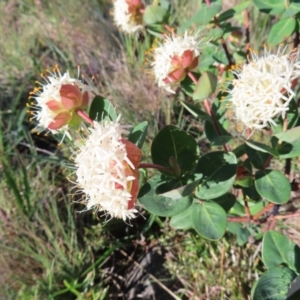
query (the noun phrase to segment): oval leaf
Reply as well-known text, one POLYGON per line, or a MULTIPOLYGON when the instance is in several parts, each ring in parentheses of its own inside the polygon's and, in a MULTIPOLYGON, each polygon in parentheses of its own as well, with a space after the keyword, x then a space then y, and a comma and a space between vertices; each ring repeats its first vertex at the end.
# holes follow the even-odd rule
POLYGON ((117 115, 113 106, 110 101, 101 96, 97 95, 92 101, 89 112, 89 116, 92 120, 96 120, 99 121, 103 119, 107 118, 113 121, 117 119, 117 115))
POLYGON ((172 217, 170 221, 170 226, 176 229, 185 229, 183 230, 189 229, 193 227, 192 216, 195 206, 199 205, 195 203, 192 204, 192 205, 182 212, 172 217))
POLYGON ((220 4, 216 3, 212 3, 210 6, 203 4, 200 7, 200 8, 196 14, 180 27, 179 32, 183 32, 184 31, 194 23, 198 24, 199 25, 206 25, 221 11, 222 7, 220 4))
POLYGON ((288 143, 292 143, 300 139, 300 126, 296 127, 295 127, 286 131, 275 134, 276 137, 280 140, 284 141, 288 143))
POLYGON ((195 100, 203 100, 213 94, 216 89, 217 83, 217 77, 213 73, 206 71, 200 77, 194 91, 193 98, 195 100))
POLYGON ((224 235, 226 228, 227 221, 227 217, 226 213, 222 207, 216 203, 212 202, 203 202, 199 204, 194 206, 193 205, 192 220, 193 226, 196 231, 202 236, 207 239, 212 240, 218 240, 224 235))
POLYGON ((249 140, 245 141, 245 143, 250 147, 261 152, 268 153, 274 156, 278 157, 279 155, 277 151, 271 147, 267 145, 257 142, 249 140))
POLYGON ((289 18, 287 19, 283 19, 281 20, 272 27, 269 33, 267 41, 268 41, 268 44, 273 45, 277 45, 282 42, 283 42, 283 40, 291 36, 295 29, 296 25, 296 20, 293 18, 289 18))
POLYGON ((255 186, 258 193, 263 197, 269 201, 278 204, 282 204, 287 202, 290 198, 291 188, 289 180, 280 171, 274 170, 259 170, 255 175, 255 186))
POLYGON ((168 15, 168 9, 164 7, 156 5, 150 5, 148 6, 147 6, 143 15, 143 20, 146 25, 150 25, 155 24, 162 23, 167 19, 168 15))
POLYGON ((141 148, 145 140, 147 132, 148 127, 148 123, 149 122, 145 121, 143 122, 142 122, 133 128, 128 137, 128 140, 135 144, 137 147, 141 148))
POLYGON ((285 9, 285 2, 281 0, 271 0, 273 1, 267 0, 253 0, 254 5, 261 11, 265 13, 275 15, 273 14, 278 14, 282 13, 285 9))
POLYGON ((246 144, 244 144, 244 148, 249 159, 255 168, 259 169, 264 168, 265 163, 266 163, 270 156, 270 154, 266 152, 262 152, 255 149, 246 144))
POLYGON ((284 267, 273 267, 264 273, 259 279, 256 285, 255 290, 253 296, 253 300, 286 300, 286 296, 291 282, 295 279, 297 275, 293 271, 288 268, 284 267))
POLYGON ((205 124, 204 128, 206 136, 211 143, 212 146, 217 146, 226 144, 229 141, 233 138, 223 127, 218 121, 216 121, 218 125, 218 132, 216 129, 214 124, 210 121, 206 121, 205 124))
MULTIPOLYGON (((160 176, 153 176, 150 180, 143 185, 139 193, 138 198, 139 203, 147 210, 152 213, 159 216, 173 216, 183 211, 189 207, 192 203, 192 196, 181 197, 180 193, 173 192, 173 195, 179 195, 177 199, 176 197, 172 198, 166 197, 161 195, 161 192, 163 192, 163 186, 166 182, 162 180, 160 176)), ((169 193, 172 194, 170 190, 169 193)))
POLYGON ((210 200, 218 204, 227 212, 233 207, 236 201, 236 197, 232 194, 230 193, 226 193, 226 194, 214 199, 212 199, 210 200))
POLYGON ((178 163, 182 174, 186 173, 192 170, 195 165, 199 155, 199 149, 197 144, 193 137, 188 134, 184 131, 174 126, 170 125, 162 129, 157 135, 154 139, 151 148, 152 159, 154 163, 171 168, 170 157, 174 157, 178 163))
POLYGON ((203 176, 196 190, 196 196, 202 199, 213 199, 223 195, 228 192, 233 185, 236 176, 237 168, 237 160, 235 155, 231 152, 215 151, 207 154, 201 157, 198 162, 196 168, 195 173, 201 174, 203 176))
POLYGON ((262 258, 265 265, 268 269, 277 266, 281 264, 285 265, 299 274, 300 272, 300 249, 295 243, 290 240, 285 236, 277 232, 271 230, 266 232, 263 239, 262 248, 262 258))

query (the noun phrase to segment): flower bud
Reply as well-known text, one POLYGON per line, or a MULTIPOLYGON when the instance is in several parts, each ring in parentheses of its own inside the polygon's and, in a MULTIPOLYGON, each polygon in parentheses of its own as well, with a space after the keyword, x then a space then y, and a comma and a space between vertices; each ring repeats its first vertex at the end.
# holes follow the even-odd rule
POLYGON ((117 26, 126 33, 130 34, 139 31, 143 28, 143 16, 144 6, 141 0, 117 0, 115 1, 114 2, 114 20, 117 26))
POLYGON ((189 35, 186 31, 184 35, 177 35, 167 36, 162 44, 153 50, 153 59, 151 64, 155 78, 159 86, 164 88, 168 91, 174 93, 172 89, 173 85, 183 80, 189 72, 197 67, 200 53, 200 49, 199 45, 200 41, 198 35, 189 35))
POLYGON ((89 104, 92 94, 93 88, 84 84, 81 80, 70 77, 69 73, 67 71, 65 74, 61 75, 57 68, 54 72, 46 78, 46 84, 42 84, 42 88, 35 88, 31 94, 30 98, 34 98, 36 102, 31 104, 34 109, 32 113, 34 117, 38 122, 37 128, 43 130, 48 130, 55 134, 61 131, 66 131, 69 126, 78 126, 81 121, 77 115, 77 111, 86 109, 89 104))

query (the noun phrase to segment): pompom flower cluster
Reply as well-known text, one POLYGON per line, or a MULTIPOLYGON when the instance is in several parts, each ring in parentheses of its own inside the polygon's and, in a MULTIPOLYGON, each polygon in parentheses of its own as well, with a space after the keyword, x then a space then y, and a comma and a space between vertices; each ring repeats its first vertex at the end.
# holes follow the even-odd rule
POLYGON ((76 126, 81 122, 81 118, 77 115, 76 111, 86 109, 90 102, 92 94, 91 94, 94 89, 90 86, 84 84, 81 80, 71 77, 68 71, 62 75, 56 67, 52 73, 49 72, 49 76, 45 77, 42 75, 47 82, 44 84, 40 83, 40 87, 34 89, 30 94, 30 99, 35 99, 36 102, 33 102, 27 105, 33 109, 32 113, 33 115, 32 119, 36 119, 38 123, 36 130, 40 131, 47 130, 55 134, 59 132, 66 132, 70 125, 76 126))
POLYGON ((159 87, 161 87, 172 93, 176 93, 172 89, 173 86, 184 79, 188 72, 192 70, 198 66, 198 61, 200 53, 200 49, 199 45, 200 41, 198 35, 190 35, 187 31, 182 35, 173 34, 165 37, 164 42, 157 47, 153 49, 153 55, 151 64, 152 72, 159 87))
POLYGON ((142 22, 143 24, 143 14, 144 6, 141 0, 114 0, 114 7, 113 12, 115 24, 122 30, 126 33, 131 34, 141 30, 143 27, 142 22))
POLYGON ((97 211, 102 211, 109 216, 123 219, 124 221, 128 219, 134 218, 137 211, 134 207, 138 192, 138 188, 139 172, 137 168, 141 160, 141 150, 122 136, 128 134, 128 126, 120 124, 120 115, 116 121, 112 121, 104 120, 100 123, 94 122, 94 127, 88 128, 89 134, 84 143, 75 154, 75 163, 77 180, 76 184, 80 192, 85 194, 85 201, 87 210, 93 208, 97 211))
POLYGON ((261 58, 254 52, 251 53, 251 58, 248 63, 232 71, 237 78, 232 81, 233 88, 229 91, 230 95, 230 107, 234 113, 238 123, 242 124, 244 129, 259 130, 269 125, 276 125, 274 120, 278 115, 284 118, 289 108, 290 102, 295 95, 293 88, 296 80, 300 75, 300 62, 297 60, 298 56, 298 52, 292 51, 286 54, 280 48, 276 54, 271 54, 265 49, 264 54, 261 58))

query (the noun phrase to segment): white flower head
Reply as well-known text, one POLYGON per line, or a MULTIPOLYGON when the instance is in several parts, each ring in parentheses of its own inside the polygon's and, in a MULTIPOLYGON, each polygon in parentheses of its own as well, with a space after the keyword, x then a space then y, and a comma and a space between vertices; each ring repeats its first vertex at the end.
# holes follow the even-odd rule
POLYGON ((270 54, 265 47, 264 56, 260 57, 254 52, 251 52, 251 57, 247 63, 237 69, 233 70, 233 74, 237 77, 232 82, 233 88, 229 92, 230 96, 229 105, 233 112, 238 123, 242 124, 244 129, 259 130, 269 125, 276 125, 274 119, 281 115, 283 119, 289 109, 290 102, 295 95, 293 88, 295 81, 300 75, 300 63, 297 59, 299 52, 294 50, 285 55, 285 49, 281 50, 279 47, 277 54, 270 54))
POLYGON ((46 82, 45 84, 39 83, 40 87, 34 89, 30 94, 30 99, 36 100, 27 105, 34 110, 30 112, 33 116, 32 119, 36 119, 38 123, 35 129, 40 132, 46 130, 55 134, 60 132, 67 133, 68 126, 71 122, 76 123, 80 122, 80 118, 76 115, 76 110, 80 109, 84 109, 89 105, 92 98, 92 92, 96 92, 94 88, 85 84, 79 79, 71 77, 68 71, 62 75, 57 67, 55 67, 52 73, 48 71, 49 75, 47 76, 42 75, 46 82))
POLYGON ((183 80, 188 72, 197 67, 198 63, 198 58, 200 54, 200 46, 199 48, 200 40, 198 34, 190 35, 187 31, 182 35, 178 35, 174 34, 166 36, 162 44, 160 44, 155 48, 153 50, 151 66, 152 68, 152 72, 159 87, 161 87, 172 93, 176 93, 172 89, 173 85, 183 80))
POLYGON ((123 138, 128 132, 127 128, 132 126, 120 125, 120 115, 116 121, 112 121, 104 120, 100 123, 94 121, 94 127, 88 129, 89 133, 84 143, 75 154, 75 164, 76 170, 75 172, 77 177, 76 184, 80 192, 85 194, 85 200, 87 210, 94 208, 97 211, 102 211, 109 216, 123 219, 124 220, 134 218, 137 211, 134 206, 138 191, 138 185, 139 173, 137 168, 141 159, 141 151, 133 144, 123 138))
POLYGON ((117 26, 126 33, 131 34, 141 30, 143 27, 142 23, 143 21, 143 12, 144 6, 141 0, 114 0, 114 6, 113 10, 114 20, 117 26))

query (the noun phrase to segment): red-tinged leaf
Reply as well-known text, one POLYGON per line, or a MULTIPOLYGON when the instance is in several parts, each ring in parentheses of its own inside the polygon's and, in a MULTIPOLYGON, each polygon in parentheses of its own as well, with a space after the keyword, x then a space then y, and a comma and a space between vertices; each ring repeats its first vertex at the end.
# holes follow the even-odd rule
POLYGON ((132 181, 131 192, 130 190, 131 195, 131 199, 128 203, 128 209, 132 209, 137 198, 139 191, 139 178, 140 174, 138 169, 134 169, 136 170, 133 170, 133 174, 132 175, 136 178, 132 181))
POLYGON ((56 130, 62 127, 67 124, 71 120, 72 116, 71 114, 67 112, 63 112, 63 113, 58 114, 54 119, 48 126, 49 129, 52 130, 56 130))
POLYGON ((166 83, 178 82, 184 79, 186 75, 186 71, 182 68, 178 69, 177 69, 169 73, 167 78, 165 80, 166 83))
POLYGON ((191 64, 188 68, 188 70, 192 70, 196 68, 198 65, 198 60, 199 62, 198 57, 195 57, 191 64))
POLYGON ((61 105, 58 101, 52 100, 51 100, 46 103, 46 104, 49 109, 54 112, 57 112, 63 109, 61 105))
POLYGON ((76 86, 69 84, 65 84, 64 86, 63 84, 60 90, 60 94, 63 106, 64 106, 67 110, 75 108, 79 106, 80 106, 82 97, 81 93, 77 86, 76 86))
POLYGON ((134 144, 128 140, 127 140, 123 138, 122 141, 125 144, 126 148, 127 156, 134 166, 137 169, 140 162, 142 158, 142 153, 140 149, 134 144))
POLYGON ((181 63, 182 61, 182 66, 184 69, 189 68, 189 67, 192 63, 194 58, 194 54, 192 50, 185 50, 183 54, 181 58, 182 58, 181 63))

